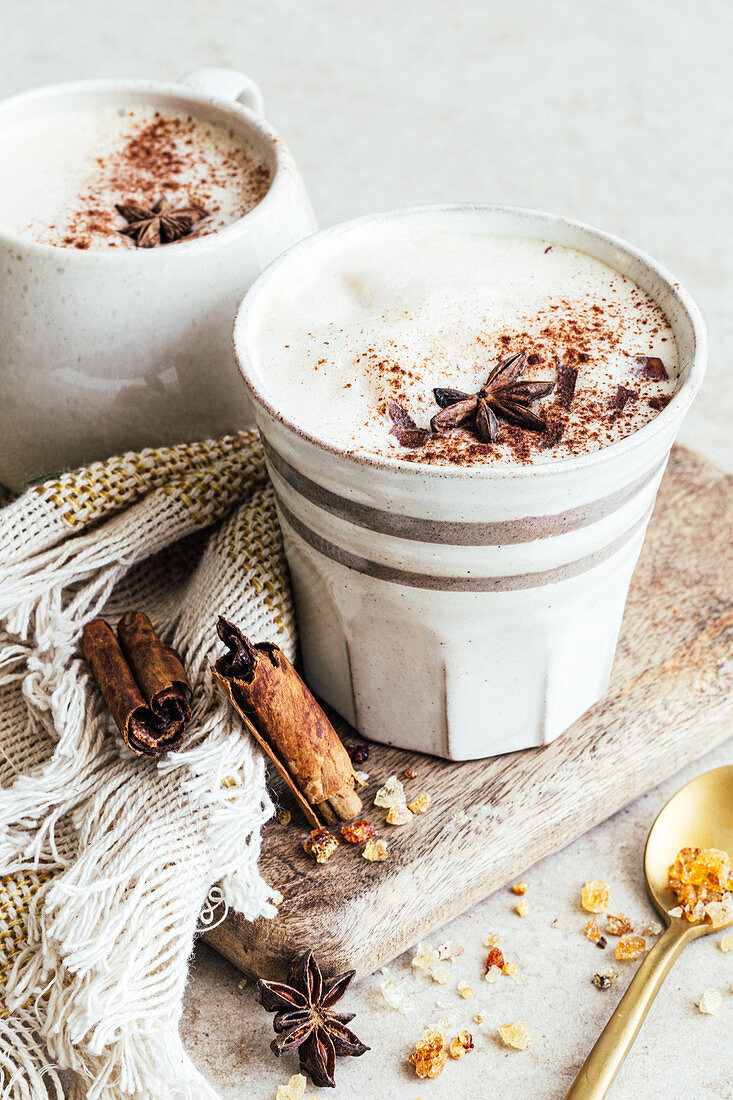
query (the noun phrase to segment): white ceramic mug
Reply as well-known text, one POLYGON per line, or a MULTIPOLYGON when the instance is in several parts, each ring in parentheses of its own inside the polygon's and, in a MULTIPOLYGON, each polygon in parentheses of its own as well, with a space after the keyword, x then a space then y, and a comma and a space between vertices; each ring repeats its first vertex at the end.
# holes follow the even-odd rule
POLYGON ((240 297, 262 269, 286 247, 313 232, 316 224, 306 190, 287 147, 262 117, 262 96, 255 82, 245 75, 227 69, 199 69, 176 83, 155 83, 139 80, 105 80, 63 84, 17 95, 0 103, 0 127, 37 113, 93 103, 145 104, 182 110, 240 131, 261 151, 273 177, 264 199, 242 218, 212 234, 157 249, 78 250, 43 244, 0 230, 0 482, 17 490, 31 480, 117 452, 214 436, 252 424, 251 410, 236 371, 231 348, 231 327, 240 297))
POLYGON ((452 759, 477 758, 546 743, 556 737, 605 693, 629 584, 673 440, 703 376, 706 357, 705 325, 689 295, 651 259, 624 242, 582 224, 539 212, 496 206, 452 206, 399 211, 337 226, 293 247, 269 267, 246 295, 235 324, 235 351, 253 402, 275 489, 295 596, 306 677, 311 685, 367 738, 452 759), (536 466, 435 466, 345 453, 280 413, 268 389, 268 366, 258 349, 258 328, 271 300, 311 265, 324 266, 348 236, 369 241, 386 219, 402 220, 402 231, 448 230, 534 238, 580 249, 635 280, 663 309, 675 332, 682 369, 680 387, 670 403, 641 430, 599 451, 536 466))

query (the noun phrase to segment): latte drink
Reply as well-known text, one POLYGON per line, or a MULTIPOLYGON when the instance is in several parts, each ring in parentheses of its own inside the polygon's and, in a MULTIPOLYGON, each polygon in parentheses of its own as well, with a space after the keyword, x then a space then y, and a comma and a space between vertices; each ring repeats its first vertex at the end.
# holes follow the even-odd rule
POLYGON ((194 237, 211 234, 244 216, 262 199, 270 184, 270 169, 241 133, 217 122, 201 120, 183 111, 143 104, 129 105, 97 104, 35 114, 0 129, 0 229, 40 243, 82 250, 135 248, 135 241, 121 232, 128 224, 116 206, 131 203, 146 209, 163 199, 174 209, 195 207, 208 213, 193 228, 194 237))
POLYGON ((365 218, 315 234, 270 265, 246 295, 235 325, 235 350, 254 408, 276 497, 293 587, 305 673, 312 688, 369 739, 454 759, 475 758, 545 744, 570 726, 606 689, 627 591, 675 433, 700 383, 705 361, 705 329, 690 298, 651 258, 595 229, 552 215, 498 206, 455 206, 409 209, 365 218))
POLYGON ((399 232, 389 223, 380 236, 346 241, 337 253, 309 260, 260 324, 260 354, 274 405, 321 439, 355 454, 441 465, 543 464, 596 451, 642 428, 668 403, 678 384, 678 356, 673 332, 661 308, 629 278, 582 251, 541 240, 444 231, 399 232), (521 373, 493 406, 496 416, 493 435, 477 433, 473 410, 466 405, 467 419, 453 427, 450 415, 435 419, 451 390, 469 398, 478 393, 495 367, 524 351, 521 373), (417 436, 394 431, 395 404, 422 430, 417 436))

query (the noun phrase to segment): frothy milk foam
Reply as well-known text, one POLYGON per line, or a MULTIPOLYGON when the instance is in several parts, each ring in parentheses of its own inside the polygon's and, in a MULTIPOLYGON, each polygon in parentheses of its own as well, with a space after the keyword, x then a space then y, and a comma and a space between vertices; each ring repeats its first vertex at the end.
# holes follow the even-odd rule
POLYGON ((195 118, 183 111, 147 106, 98 105, 46 111, 0 128, 0 228, 43 243, 72 248, 135 247, 118 232, 126 223, 115 210, 115 204, 131 201, 145 205, 166 197, 172 206, 201 205, 211 216, 197 225, 196 236, 212 233, 247 213, 263 196, 269 185, 269 172, 259 154, 237 133, 223 125, 195 118))
POLYGON ((254 319, 263 392, 279 411, 321 439, 347 451, 378 457, 439 464, 544 463, 599 449, 641 428, 663 408, 678 385, 678 356, 673 332, 663 312, 634 282, 581 251, 530 239, 444 231, 407 232, 389 227, 379 238, 345 234, 336 250, 304 249, 298 267, 289 266, 287 286, 276 282, 254 319), (478 390, 495 364, 522 348, 529 353, 528 380, 556 380, 559 362, 577 371, 576 390, 568 409, 559 400, 558 390, 531 407, 549 426, 544 434, 501 424, 497 444, 482 444, 464 427, 430 439, 426 446, 413 450, 401 446, 390 432, 389 401, 398 401, 422 428, 438 410, 432 388, 447 387, 472 393, 478 390), (640 357, 660 357, 668 378, 652 378, 640 357))

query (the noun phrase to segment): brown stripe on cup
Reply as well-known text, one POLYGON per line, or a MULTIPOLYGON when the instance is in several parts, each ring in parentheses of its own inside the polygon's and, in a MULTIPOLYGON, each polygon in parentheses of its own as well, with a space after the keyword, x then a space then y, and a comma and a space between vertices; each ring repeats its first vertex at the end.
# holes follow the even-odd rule
POLYGON ((437 544, 463 546, 490 546, 516 544, 559 535, 591 525, 620 508, 654 480, 666 462, 666 456, 651 471, 619 490, 595 501, 551 515, 529 516, 514 520, 483 522, 437 520, 391 512, 344 497, 329 490, 295 469, 267 440, 263 440, 268 465, 298 494, 325 511, 353 524, 375 532, 409 540, 437 544))
POLYGON ((489 577, 481 576, 439 576, 401 569, 377 562, 342 548, 319 535, 295 516, 276 492, 279 516, 312 548, 337 563, 363 574, 395 584, 438 591, 493 592, 525 590, 552 584, 580 575, 613 556, 645 528, 653 508, 653 504, 641 518, 620 536, 595 552, 556 568, 529 573, 489 577))

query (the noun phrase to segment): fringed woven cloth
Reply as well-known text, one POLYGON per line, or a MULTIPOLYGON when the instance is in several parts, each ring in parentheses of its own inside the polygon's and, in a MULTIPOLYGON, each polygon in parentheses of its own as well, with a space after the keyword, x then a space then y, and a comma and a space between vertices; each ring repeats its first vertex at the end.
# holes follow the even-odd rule
POLYGON ((296 636, 281 540, 259 440, 251 432, 214 441, 129 454, 61 476, 31 489, 0 509, 0 877, 0 1094, 3 1100, 36 1100, 64 1096, 56 1068, 73 1069, 77 1094, 94 1100, 213 1100, 216 1096, 183 1050, 178 1030, 188 962, 197 926, 230 905, 249 918, 274 915, 276 894, 257 872, 261 826, 273 811, 265 786, 264 763, 218 695, 208 671, 217 651, 216 618, 222 612, 255 638, 276 642, 293 658, 296 636), (182 653, 194 691, 193 715, 181 750, 155 761, 137 758, 124 746, 79 653, 82 625, 100 613, 113 623, 127 609, 144 609, 161 635, 182 653))

